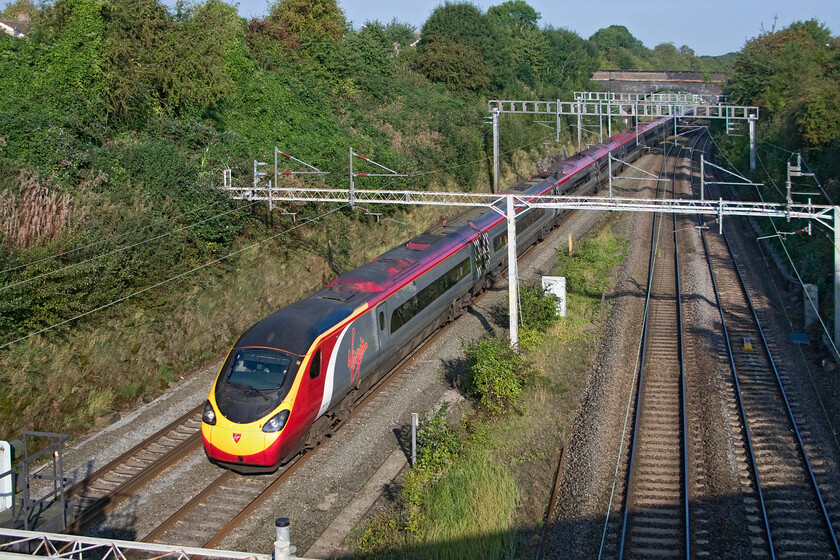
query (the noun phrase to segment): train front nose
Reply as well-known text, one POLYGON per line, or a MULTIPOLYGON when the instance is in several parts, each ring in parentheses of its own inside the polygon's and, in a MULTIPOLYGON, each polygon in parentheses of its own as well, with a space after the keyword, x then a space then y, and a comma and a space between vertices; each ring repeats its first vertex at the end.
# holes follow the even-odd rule
POLYGON ((203 422, 202 426, 202 435, 206 452, 209 458, 225 463, 262 466, 269 467, 275 466, 279 462, 280 434, 276 433, 266 433, 262 431, 259 423, 241 425, 223 422, 221 418, 214 427, 203 422))

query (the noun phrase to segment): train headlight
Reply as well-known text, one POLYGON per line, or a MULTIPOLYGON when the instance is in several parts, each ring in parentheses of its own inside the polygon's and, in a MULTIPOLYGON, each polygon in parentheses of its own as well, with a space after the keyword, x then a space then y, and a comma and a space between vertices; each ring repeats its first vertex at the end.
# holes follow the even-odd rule
POLYGON ((283 410, 274 416, 265 423, 262 428, 262 431, 268 433, 273 433, 281 431, 284 427, 289 417, 290 411, 288 410, 283 410))
POLYGON ((202 418, 202 422, 212 426, 216 424, 216 415, 211 403, 207 400, 203 413, 202 418))

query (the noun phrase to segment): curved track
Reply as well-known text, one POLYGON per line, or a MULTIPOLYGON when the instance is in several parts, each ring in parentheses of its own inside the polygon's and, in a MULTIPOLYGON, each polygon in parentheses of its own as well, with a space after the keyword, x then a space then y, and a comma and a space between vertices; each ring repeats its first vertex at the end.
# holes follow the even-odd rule
POLYGON ((110 511, 157 474, 178 461, 201 445, 200 428, 203 403, 174 421, 158 432, 75 484, 67 491, 68 509, 68 528, 65 532, 79 532, 99 516, 110 511))

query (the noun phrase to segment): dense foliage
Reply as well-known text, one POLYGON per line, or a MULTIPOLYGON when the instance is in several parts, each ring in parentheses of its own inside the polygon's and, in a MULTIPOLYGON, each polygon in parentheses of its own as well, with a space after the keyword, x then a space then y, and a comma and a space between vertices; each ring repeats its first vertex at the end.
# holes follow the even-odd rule
POLYGON ((506 338, 484 337, 467 345, 466 350, 468 375, 465 380, 465 389, 467 393, 477 398, 483 407, 491 413, 501 413, 517 405, 530 372, 524 364, 520 355, 506 338))

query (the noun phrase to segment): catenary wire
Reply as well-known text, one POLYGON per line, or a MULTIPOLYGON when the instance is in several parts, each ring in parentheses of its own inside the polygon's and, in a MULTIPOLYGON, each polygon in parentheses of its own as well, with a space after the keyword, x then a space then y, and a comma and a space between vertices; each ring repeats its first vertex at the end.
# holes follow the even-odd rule
POLYGON ((177 220, 187 215, 194 214, 221 204, 229 202, 229 199, 224 199, 205 206, 200 207, 188 212, 181 213, 180 215, 160 220, 147 225, 127 232, 111 235, 97 241, 32 261, 2 270, 0 274, 2 274, 44 262, 106 243, 132 234, 137 233, 158 225, 177 220))
POLYGON ((0 292, 36 280, 86 264, 114 254, 116 254, 153 241, 168 237, 177 233, 197 226, 207 222, 252 206, 260 201, 252 201, 252 202, 202 220, 138 242, 118 248, 114 250, 62 267, 22 280, 5 285, 0 287, 0 292))
POLYGON ((94 313, 108 308, 141 294, 174 281, 195 272, 218 263, 299 228, 309 223, 317 221, 350 205, 346 204, 324 213, 314 218, 309 218, 294 226, 219 258, 200 265, 189 270, 110 302, 66 320, 62 321, 1 345, 0 350, 4 349, 12 345, 69 323, 94 313))

